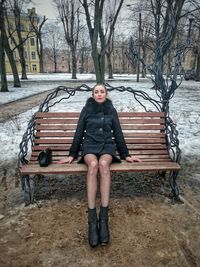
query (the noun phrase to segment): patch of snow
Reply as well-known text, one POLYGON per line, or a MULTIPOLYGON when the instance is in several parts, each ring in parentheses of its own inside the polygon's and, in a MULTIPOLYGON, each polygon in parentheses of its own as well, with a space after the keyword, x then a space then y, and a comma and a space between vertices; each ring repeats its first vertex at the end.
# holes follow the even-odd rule
MULTIPOLYGON (((192 81, 186 82, 184 81, 180 87, 177 90, 174 97, 170 103, 170 115, 176 124, 179 132, 180 147, 182 150, 184 156, 191 156, 200 157, 200 92, 199 84, 192 81)), ((0 124, 0 139, 1 147, 0 160, 1 164, 16 162, 19 151, 19 144, 26 129, 31 117, 38 109, 38 107, 27 111, 12 119, 0 124)), ((25 87, 16 89, 10 88, 11 92, 7 93, 1 93, 1 103, 5 103, 17 99, 25 97, 34 93, 42 92, 51 88, 49 75, 42 75, 42 77, 48 80, 47 84, 41 84, 39 80, 39 75, 34 76, 35 82, 29 84, 25 87)), ((124 93, 114 91, 109 93, 109 95, 114 105, 118 111, 142 111, 141 106, 131 97, 131 93, 126 92, 124 93)), ((92 94, 89 92, 77 92, 75 96, 52 107, 52 111, 80 111, 88 97, 92 94)), ((110 81, 109 83, 114 86, 122 85, 127 87, 129 86, 138 90, 143 90, 153 97, 155 97, 155 92, 151 89, 152 85, 148 80, 144 80, 138 84, 134 81, 110 81)), ((59 83, 57 83, 52 85, 55 87, 59 85, 59 83)), ((60 80, 60 76, 65 76, 63 75, 58 75, 60 80)), ((149 106, 149 110, 153 108, 149 106)))

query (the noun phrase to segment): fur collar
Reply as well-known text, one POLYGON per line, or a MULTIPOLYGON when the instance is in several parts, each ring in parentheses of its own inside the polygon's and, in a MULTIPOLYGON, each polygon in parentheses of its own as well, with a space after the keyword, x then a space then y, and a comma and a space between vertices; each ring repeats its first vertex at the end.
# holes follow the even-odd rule
POLYGON ((86 108, 88 113, 95 114, 102 112, 103 112, 105 116, 106 115, 110 114, 113 110, 114 108, 111 100, 110 99, 106 99, 106 101, 102 103, 100 103, 96 102, 94 98, 92 97, 91 97, 87 100, 86 104, 86 108))

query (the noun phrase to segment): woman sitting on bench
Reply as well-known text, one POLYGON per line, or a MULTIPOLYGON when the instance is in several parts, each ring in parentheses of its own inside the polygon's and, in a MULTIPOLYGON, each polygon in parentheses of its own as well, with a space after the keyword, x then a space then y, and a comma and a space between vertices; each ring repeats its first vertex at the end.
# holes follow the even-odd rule
POLYGON ((93 87, 92 96, 87 101, 81 112, 74 138, 69 154, 67 158, 58 162, 61 163, 72 163, 73 160, 77 158, 78 153, 81 146, 81 158, 78 163, 84 162, 88 166, 87 179, 88 218, 89 229, 88 234, 89 243, 91 247, 95 247, 99 244, 104 245, 108 244, 110 236, 109 234, 108 219, 108 210, 111 178, 110 171, 110 164, 113 162, 120 162, 121 160, 116 157, 116 145, 119 152, 121 159, 124 159, 129 162, 140 161, 140 159, 134 156, 130 156, 127 148, 121 128, 117 112, 113 106, 112 101, 107 98, 108 94, 105 86, 101 84, 98 84, 93 87), (100 208, 99 219, 97 218, 96 207, 97 179, 98 170, 100 174, 100 182, 101 204, 100 208), (115 143, 113 142, 112 135, 114 138, 115 143))

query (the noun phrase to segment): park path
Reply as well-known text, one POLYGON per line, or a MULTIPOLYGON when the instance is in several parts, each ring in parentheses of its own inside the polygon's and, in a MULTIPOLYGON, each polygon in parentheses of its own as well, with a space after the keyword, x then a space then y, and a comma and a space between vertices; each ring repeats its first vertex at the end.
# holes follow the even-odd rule
MULTIPOLYGON (((10 119, 15 116, 16 116, 30 109, 40 105, 44 100, 47 95, 54 91, 56 87, 41 93, 39 93, 22 98, 8 103, 2 104, 0 106, 0 112, 1 116, 0 119, 0 123, 2 123, 10 119)), ((67 87, 75 87, 75 84, 69 83, 68 82, 67 87)), ((63 94, 65 92, 60 92, 60 94, 63 94)))
POLYGON ((4 104, 3 103, 0 107, 0 112, 1 116, 0 119, 0 123, 2 123, 11 118, 14 116, 16 116, 40 104, 41 103, 41 99, 44 99, 45 97, 46 96, 53 91, 55 90, 53 89, 47 91, 33 95, 20 99, 4 104))

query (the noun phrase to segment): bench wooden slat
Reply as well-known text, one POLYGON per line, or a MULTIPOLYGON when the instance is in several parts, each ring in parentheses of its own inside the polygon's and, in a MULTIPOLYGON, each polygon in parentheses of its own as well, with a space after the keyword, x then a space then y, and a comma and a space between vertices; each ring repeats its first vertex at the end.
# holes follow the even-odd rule
MULTIPOLYGON (((112 164, 110 168, 112 172, 141 172, 150 171, 179 170, 180 168, 179 164, 175 162, 162 162, 162 164, 159 163, 161 162, 143 162, 139 163, 137 162, 133 163, 123 162, 119 164, 112 164)), ((37 163, 37 165, 31 164, 22 166, 21 171, 22 174, 61 174, 87 172, 87 166, 84 164, 78 164, 75 162, 71 164, 51 164, 47 167, 39 167, 37 163)))
MULTIPOLYGON (((165 161, 171 161, 168 156, 169 155, 140 155, 140 159, 143 161, 153 161, 151 162, 160 160, 165 161)), ((66 157, 67 156, 53 156, 53 161, 58 161, 66 157)), ((32 162, 38 163, 37 158, 37 156, 33 156, 32 154, 30 161, 30 162, 34 163, 32 162)))
MULTIPOLYGON (((156 138, 152 139, 146 138, 141 139, 135 138, 125 138, 126 144, 145 144, 154 143, 163 144, 167 141, 163 138, 156 138)), ((35 144, 71 144, 73 140, 72 138, 63 138, 57 139, 45 138, 35 139, 35 144)))
POLYGON ((54 124, 69 125, 75 125, 76 127, 78 119, 79 118, 75 119, 69 118, 64 119, 66 118, 61 118, 57 119, 59 118, 54 119, 50 118, 46 119, 40 118, 42 119, 36 119, 36 124, 43 124, 41 125, 49 124, 49 125, 53 124, 54 126, 54 124))
MULTIPOLYGON (((172 161, 169 159, 146 159, 148 158, 144 159, 143 160, 144 165, 145 163, 149 163, 151 162, 152 164, 160 162, 160 164, 164 163, 168 163, 172 161)), ((29 164, 33 165, 38 166, 37 162, 35 161, 30 161, 29 164)), ((56 159, 51 163, 55 165, 56 164, 58 164, 59 159, 56 159)), ((117 163, 120 164, 122 163, 117 163)))
MULTIPOLYGON (((80 113, 81 112, 37 112, 35 115, 36 118, 54 118, 69 117, 76 118, 74 117, 79 117, 80 113)), ((118 112, 118 116, 121 117, 163 117, 164 119, 165 115, 164 112, 118 112)))
POLYGON ((80 113, 81 112, 36 112, 35 117, 38 118, 55 118, 66 117, 70 117, 74 118, 75 117, 79 117, 80 113))
MULTIPOLYGON (((155 153, 159 154, 168 153, 166 148, 166 144, 162 145, 156 144, 146 145, 140 144, 142 145, 136 144, 138 145, 133 144, 135 145, 130 144, 132 145, 128 145, 128 148, 131 154, 134 154, 141 153, 141 151, 148 153, 148 150, 152 152, 150 153, 155 153), (139 152, 136 151, 138 150, 139 152)), ((61 143, 58 147, 58 145, 54 145, 50 144, 52 145, 37 145, 32 148, 34 154, 35 150, 38 153, 44 149, 50 148, 56 153, 60 152, 61 153, 66 153, 68 154, 70 146, 72 145, 68 144, 64 146, 63 147, 61 143)))
POLYGON ((121 117, 163 117, 164 119, 165 115, 164 112, 118 112, 118 116, 121 117))
MULTIPOLYGON (((164 118, 160 119, 156 118, 147 118, 143 119, 143 118, 138 119, 132 118, 126 119, 128 118, 120 118, 120 123, 121 125, 126 124, 160 124, 164 124, 165 122, 164 118)), ((36 119, 36 124, 43 124, 41 125, 50 124, 48 125, 55 124, 59 124, 64 125, 62 124, 73 125, 77 125, 78 119, 66 118, 59 118, 54 119, 50 118, 46 119, 40 118, 41 119, 36 119)))
MULTIPOLYGON (((128 148, 131 149, 136 149, 134 150, 141 149, 139 150, 153 149, 157 150, 164 149, 166 150, 166 144, 150 144, 152 145, 144 144, 128 144, 128 148)), ((51 148, 53 150, 58 151, 56 150, 63 151, 68 151, 71 145, 72 144, 67 144, 64 146, 61 145, 63 144, 58 145, 54 145, 53 144, 49 145, 37 145, 32 148, 33 151, 40 151, 47 148, 51 148)))
MULTIPOLYGON (((165 126, 163 125, 122 125, 122 130, 165 130, 165 126)), ((37 125, 36 128, 36 130, 54 130, 52 131, 61 130, 66 131, 70 130, 74 130, 76 129, 76 125, 37 125)))
MULTIPOLYGON (((58 132, 47 132, 39 131, 41 132, 36 132, 35 137, 73 137, 74 135, 74 131, 69 132, 56 131, 58 132)), ((151 138, 157 138, 161 137, 164 138, 165 136, 165 134, 163 133, 144 133, 128 132, 124 132, 124 136, 125 138, 130 137, 134 137, 151 138)))
MULTIPOLYGON (((152 150, 148 149, 137 150, 129 149, 130 154, 133 155, 168 155, 168 153, 166 149, 156 149, 158 150, 150 149, 152 150)), ((61 150, 58 149, 60 148, 54 149, 53 147, 53 150, 52 155, 58 156, 56 155, 63 156, 68 155, 69 149, 61 150)), ((44 147, 40 147, 40 149, 33 149, 32 155, 34 156, 38 156, 40 152, 40 151, 44 149, 44 147)), ((118 156, 118 153, 117 154, 118 156)))

